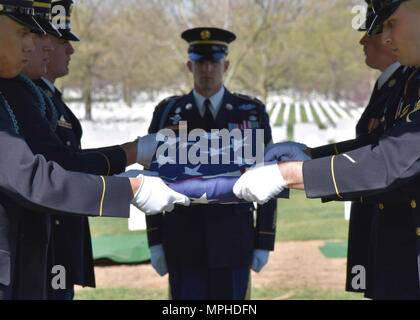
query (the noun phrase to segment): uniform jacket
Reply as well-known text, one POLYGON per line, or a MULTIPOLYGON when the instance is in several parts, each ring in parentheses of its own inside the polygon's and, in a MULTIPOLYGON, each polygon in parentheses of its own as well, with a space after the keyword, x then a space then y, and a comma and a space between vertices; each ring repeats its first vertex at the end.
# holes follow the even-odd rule
MULTIPOLYGON (((68 284, 77 284, 85 286, 95 286, 93 255, 92 251, 91 238, 88 219, 85 217, 54 215, 52 225, 53 233, 52 237, 54 245, 54 263, 65 267, 67 271, 66 275, 68 284)), ((61 141, 65 145, 74 152, 81 152, 81 146, 82 128, 80 122, 70 109, 65 104, 62 99, 61 93, 57 88, 53 93, 48 86, 43 80, 36 80, 35 84, 48 95, 53 103, 58 121, 55 132, 61 141)), ((97 155, 92 159, 92 163, 98 163, 99 167, 103 166, 103 162, 98 160, 97 155)), ((123 168, 125 159, 122 153, 120 161, 123 165, 119 170, 123 168)), ((108 174, 108 168, 103 168, 103 174, 108 174)), ((103 157, 107 157, 104 153, 103 157)))
MULTIPOLYGON (((17 267, 22 269, 20 273, 15 273, 17 288, 12 295, 16 298, 44 299, 49 297, 50 270, 53 265, 62 264, 66 269, 67 282, 70 286, 73 283, 94 286, 93 264, 88 223, 86 217, 66 217, 58 215, 35 214, 28 210, 19 207, 21 220, 16 232, 25 234, 26 241, 18 241, 18 249, 19 253, 17 267)), ((101 175, 106 175, 124 171, 126 160, 124 152, 119 147, 113 147, 97 152, 84 152, 77 150, 80 144, 70 145, 64 144, 50 126, 47 117, 43 115, 40 108, 41 104, 39 98, 27 83, 20 76, 11 80, 0 79, 0 89, 12 108, 18 124, 20 132, 34 153, 41 154, 48 160, 54 160, 65 169, 101 175)))
POLYGON ((367 296, 381 299, 420 298, 420 270, 419 266, 420 242, 420 221, 418 205, 419 198, 420 148, 418 143, 420 135, 420 81, 419 68, 409 69, 405 84, 392 106, 393 114, 391 123, 375 144, 368 145, 340 154, 304 162, 303 173, 307 197, 322 197, 334 200, 353 200, 358 199, 374 205, 373 217, 369 247, 367 275, 367 296))
MULTIPOLYGON (((275 238, 276 216, 276 201, 274 200, 264 206, 259 206, 255 231, 253 214, 254 208, 252 204, 223 205, 196 205, 189 207, 177 207, 172 213, 146 218, 147 222, 149 245, 163 243, 168 264, 181 265, 216 267, 233 267, 250 265, 254 248, 273 250, 275 238)), ((265 145, 271 141, 271 132, 268 116, 262 103, 251 97, 234 94, 225 89, 223 101, 212 127, 216 129, 233 128, 243 125, 257 125, 265 130, 264 135, 265 145)), ((205 127, 203 121, 196 105, 192 91, 188 95, 169 98, 156 107, 148 133, 156 132, 161 128, 167 127, 172 128, 176 127, 179 121, 187 121, 188 130, 205 127)))
MULTIPOLYGON (((356 126, 356 139, 346 141, 319 147, 312 150, 313 158, 319 158, 344 152, 366 145, 377 143, 378 139, 392 122, 395 110, 392 105, 395 93, 400 94, 405 86, 406 67, 400 66, 389 78, 379 90, 377 81, 375 85, 369 102, 356 126)), ((368 266, 369 254, 369 246, 371 234, 372 218, 376 208, 375 204, 367 203, 359 200, 352 202, 349 226, 347 261, 346 291, 364 292, 366 289, 353 285, 352 281, 355 276, 353 269, 356 266, 368 266)))
MULTIPOLYGON (((41 267, 37 258, 30 262, 23 257, 22 246, 27 245, 27 253, 36 257, 45 257, 46 246, 48 242, 51 219, 36 219, 41 216, 48 217, 53 213, 71 215, 129 217, 130 183, 125 179, 114 177, 102 177, 66 171, 54 162, 47 162, 43 156, 33 154, 23 138, 14 133, 10 113, 0 104, 0 167, 3 168, 0 177, 0 299, 23 298, 42 298, 46 293, 45 284, 41 286, 41 291, 36 295, 20 295, 23 284, 24 274, 31 270, 39 279, 46 278, 51 271, 41 267), (32 242, 33 238, 31 233, 39 226, 39 236, 37 242, 32 242), (31 212, 34 220, 24 220, 23 215, 27 212, 31 212), (34 221, 36 225, 29 229, 27 224, 34 221), (29 262, 26 266, 21 262, 29 262)), ((34 285, 38 285, 36 278, 32 277, 34 285)))

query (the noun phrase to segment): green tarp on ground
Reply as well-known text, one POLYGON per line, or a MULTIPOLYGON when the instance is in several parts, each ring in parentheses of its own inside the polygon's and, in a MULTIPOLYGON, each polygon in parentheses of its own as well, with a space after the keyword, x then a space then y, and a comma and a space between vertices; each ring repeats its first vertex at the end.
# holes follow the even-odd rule
POLYGON ((322 254, 327 258, 343 258, 347 257, 347 242, 325 242, 323 246, 319 248, 322 254))
POLYGON ((92 239, 93 255, 95 260, 106 259, 120 263, 135 263, 150 260, 150 252, 148 247, 147 234, 136 234, 130 235, 124 234, 126 235, 114 235, 101 237, 92 239))

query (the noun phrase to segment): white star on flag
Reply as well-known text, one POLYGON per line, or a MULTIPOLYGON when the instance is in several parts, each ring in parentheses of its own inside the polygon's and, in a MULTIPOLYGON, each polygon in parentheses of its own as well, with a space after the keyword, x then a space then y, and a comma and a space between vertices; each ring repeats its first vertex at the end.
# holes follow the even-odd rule
POLYGON ((202 176, 203 174, 197 170, 202 166, 200 165, 196 166, 198 167, 193 168, 185 167, 184 170, 184 174, 188 175, 197 176, 202 176))
POLYGON ((207 197, 207 193, 205 193, 199 198, 191 198, 189 199, 193 202, 191 203, 202 204, 208 204, 208 203, 217 201, 217 199, 208 200, 207 197))

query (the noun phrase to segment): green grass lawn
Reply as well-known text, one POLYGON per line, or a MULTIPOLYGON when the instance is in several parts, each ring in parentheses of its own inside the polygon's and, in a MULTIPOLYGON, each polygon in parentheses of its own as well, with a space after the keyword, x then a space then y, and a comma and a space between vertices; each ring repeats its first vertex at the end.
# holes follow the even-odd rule
POLYGON ((160 289, 151 290, 149 289, 143 289, 121 288, 110 288, 108 289, 87 289, 80 291, 76 291, 74 299, 77 300, 168 300, 168 290, 160 289))
POLYGON ((319 109, 320 107, 321 111, 330 123, 330 124, 334 126, 335 124, 331 117, 328 113, 321 104, 320 106, 319 104, 319 109))
POLYGON ((283 104, 281 104, 280 108, 281 108, 277 118, 275 121, 275 126, 282 126, 283 124, 283 120, 285 108, 285 105, 283 104))
POLYGON ((302 106, 301 105, 300 110, 301 115, 302 123, 307 123, 308 121, 308 119, 304 106, 302 106))
POLYGON ((363 294, 346 292, 342 290, 317 289, 311 288, 294 289, 292 288, 252 288, 251 295, 251 299, 256 300, 271 300, 275 299, 290 300, 357 300, 364 299, 363 294))
MULTIPOLYGON (((271 300, 276 299, 287 300, 359 300, 364 299, 362 294, 346 292, 342 290, 334 290, 310 288, 295 289, 293 288, 270 288, 266 287, 262 288, 257 288, 253 287, 251 290, 251 300, 271 300)), ((76 291, 75 300, 168 300, 168 290, 164 289, 157 289, 153 290, 147 289, 115 288, 109 289, 91 289, 80 291, 76 291)))
POLYGON ((128 220, 123 218, 89 217, 89 221, 92 237, 98 237, 110 235, 123 234, 136 234, 136 233, 140 234, 145 232, 144 230, 136 231, 128 231, 128 220))
POLYGON ((324 240, 328 240, 332 239, 339 240, 347 240, 348 226, 348 222, 344 218, 344 202, 333 202, 323 203, 318 199, 307 199, 303 191, 291 190, 290 199, 278 199, 277 224, 276 241, 324 240))
POLYGON ((323 125, 315 109, 311 104, 310 107, 310 108, 315 122, 318 126, 320 129, 324 129, 326 128, 324 124, 323 125))
POLYGON ((295 106, 293 104, 290 109, 289 120, 287 124, 287 130, 288 138, 289 140, 293 140, 293 127, 296 122, 295 106))
POLYGON ((271 109, 267 112, 269 116, 270 118, 272 114, 274 109, 277 104, 273 104, 271 107, 271 109))

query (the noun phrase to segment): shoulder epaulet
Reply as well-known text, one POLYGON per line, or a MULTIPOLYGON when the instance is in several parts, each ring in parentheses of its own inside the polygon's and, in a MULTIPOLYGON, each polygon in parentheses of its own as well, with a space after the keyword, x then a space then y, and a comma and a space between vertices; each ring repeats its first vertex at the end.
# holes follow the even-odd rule
POLYGON ((255 103, 263 107, 265 107, 264 103, 255 97, 245 95, 238 93, 233 93, 233 95, 241 99, 246 101, 255 103))
POLYGON ((161 101, 156 107, 157 108, 161 107, 171 102, 171 101, 178 100, 186 95, 177 96, 179 95, 173 95, 175 96, 168 97, 161 101))

